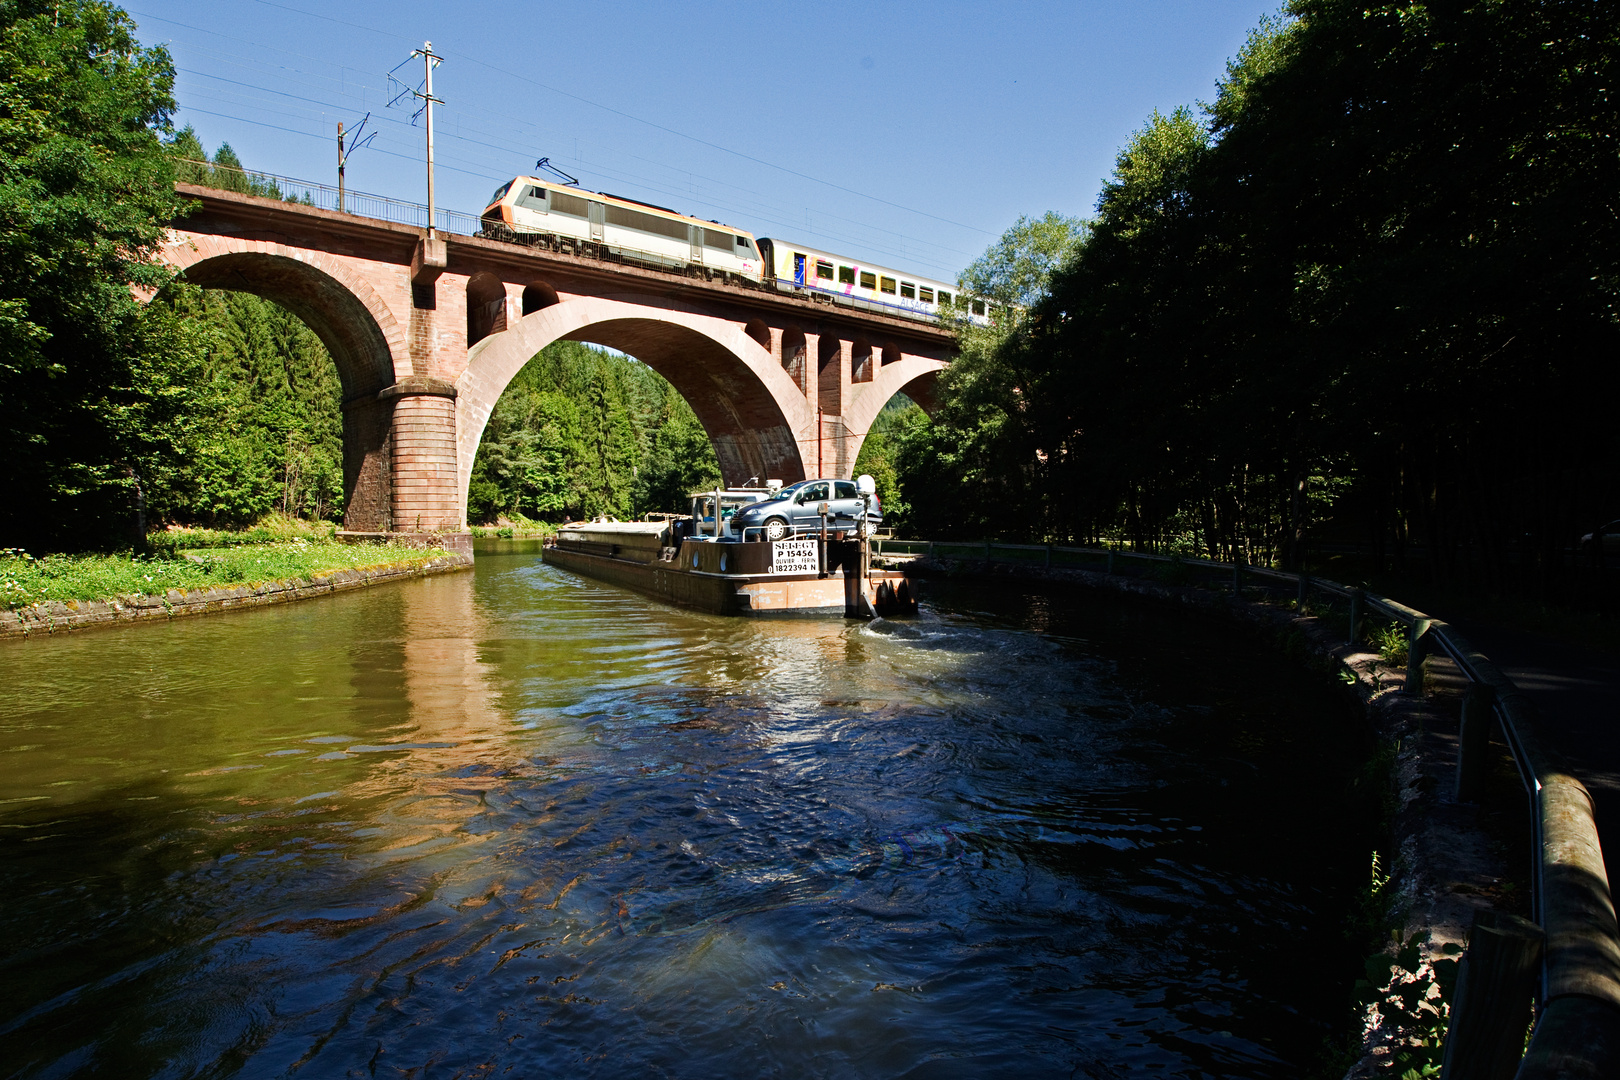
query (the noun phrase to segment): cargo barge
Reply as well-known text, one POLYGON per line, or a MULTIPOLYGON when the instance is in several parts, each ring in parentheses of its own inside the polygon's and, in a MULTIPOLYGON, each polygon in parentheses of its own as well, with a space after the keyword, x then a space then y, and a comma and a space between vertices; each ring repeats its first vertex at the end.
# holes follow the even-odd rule
POLYGON ((690 534, 691 518, 667 521, 575 523, 563 526, 543 547, 543 561, 675 604, 725 615, 768 616, 836 615, 853 618, 890 617, 916 613, 915 588, 902 571, 871 569, 868 545, 850 531, 795 536, 776 540, 690 534))

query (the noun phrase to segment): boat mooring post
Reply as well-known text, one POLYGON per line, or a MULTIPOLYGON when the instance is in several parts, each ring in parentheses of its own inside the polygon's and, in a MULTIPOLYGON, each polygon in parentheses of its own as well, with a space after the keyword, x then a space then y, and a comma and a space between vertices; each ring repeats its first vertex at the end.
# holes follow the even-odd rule
POLYGON ((828 572, 827 559, 827 546, 828 518, 829 506, 826 501, 819 504, 818 510, 820 517, 820 538, 819 555, 820 577, 825 578, 828 572))

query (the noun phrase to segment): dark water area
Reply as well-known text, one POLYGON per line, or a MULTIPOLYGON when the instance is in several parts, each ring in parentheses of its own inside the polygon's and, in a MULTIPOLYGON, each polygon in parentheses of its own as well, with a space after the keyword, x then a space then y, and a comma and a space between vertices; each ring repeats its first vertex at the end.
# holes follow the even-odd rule
POLYGON ((475 570, 265 611, 0 646, 0 1077, 1072 1076, 1301 1077, 1349 1020, 1347 918, 1372 848, 1353 781, 1371 749, 1355 707, 1329 686, 1233 628, 1150 606, 957 582, 930 582, 920 619, 902 622, 728 620, 679 610, 545 566, 522 542, 483 547, 475 570))

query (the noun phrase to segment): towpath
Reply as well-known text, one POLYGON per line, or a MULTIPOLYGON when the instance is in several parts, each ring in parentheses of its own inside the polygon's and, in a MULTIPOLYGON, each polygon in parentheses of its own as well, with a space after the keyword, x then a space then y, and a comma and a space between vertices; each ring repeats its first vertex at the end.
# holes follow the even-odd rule
POLYGON ((1517 630, 1466 620, 1451 622, 1531 699, 1539 713, 1542 742, 1564 758, 1593 795, 1605 863, 1612 880, 1620 868, 1620 657, 1517 630))

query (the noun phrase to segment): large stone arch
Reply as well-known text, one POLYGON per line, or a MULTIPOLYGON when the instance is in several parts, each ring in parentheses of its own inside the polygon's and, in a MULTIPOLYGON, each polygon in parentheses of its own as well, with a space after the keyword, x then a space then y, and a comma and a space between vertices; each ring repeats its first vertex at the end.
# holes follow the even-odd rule
POLYGON ((339 260, 322 252, 288 247, 271 242, 212 236, 166 246, 161 259, 176 268, 187 280, 202 287, 247 292, 269 299, 297 315, 323 342, 337 365, 346 400, 393 384, 398 370, 409 371, 407 338, 390 308, 364 278, 354 273, 339 260))
POLYGON ((410 370, 406 335, 375 289, 338 259, 321 252, 290 248, 270 242, 211 236, 167 245, 162 257, 192 283, 202 287, 247 292, 279 304, 303 321, 325 345, 337 369, 343 393, 343 449, 346 528, 367 531, 390 528, 392 508, 389 445, 393 401, 378 399, 379 392, 395 383, 397 370, 410 370))
POLYGON ((897 393, 904 392, 931 416, 938 405, 935 390, 939 373, 948 367, 947 362, 907 354, 898 360, 885 362, 877 367, 871 382, 863 384, 844 416, 849 461, 853 467, 865 438, 885 404, 897 393))
POLYGON ((694 410, 713 443, 727 485, 743 484, 753 477, 793 482, 806 477, 804 449, 815 442, 815 413, 809 402, 768 350, 736 323, 692 313, 609 299, 577 298, 548 306, 523 317, 514 327, 484 339, 470 350, 467 370, 456 383, 458 490, 465 507, 472 466, 487 421, 502 392, 520 369, 544 347, 563 338, 612 347, 637 358, 670 382, 694 410))

